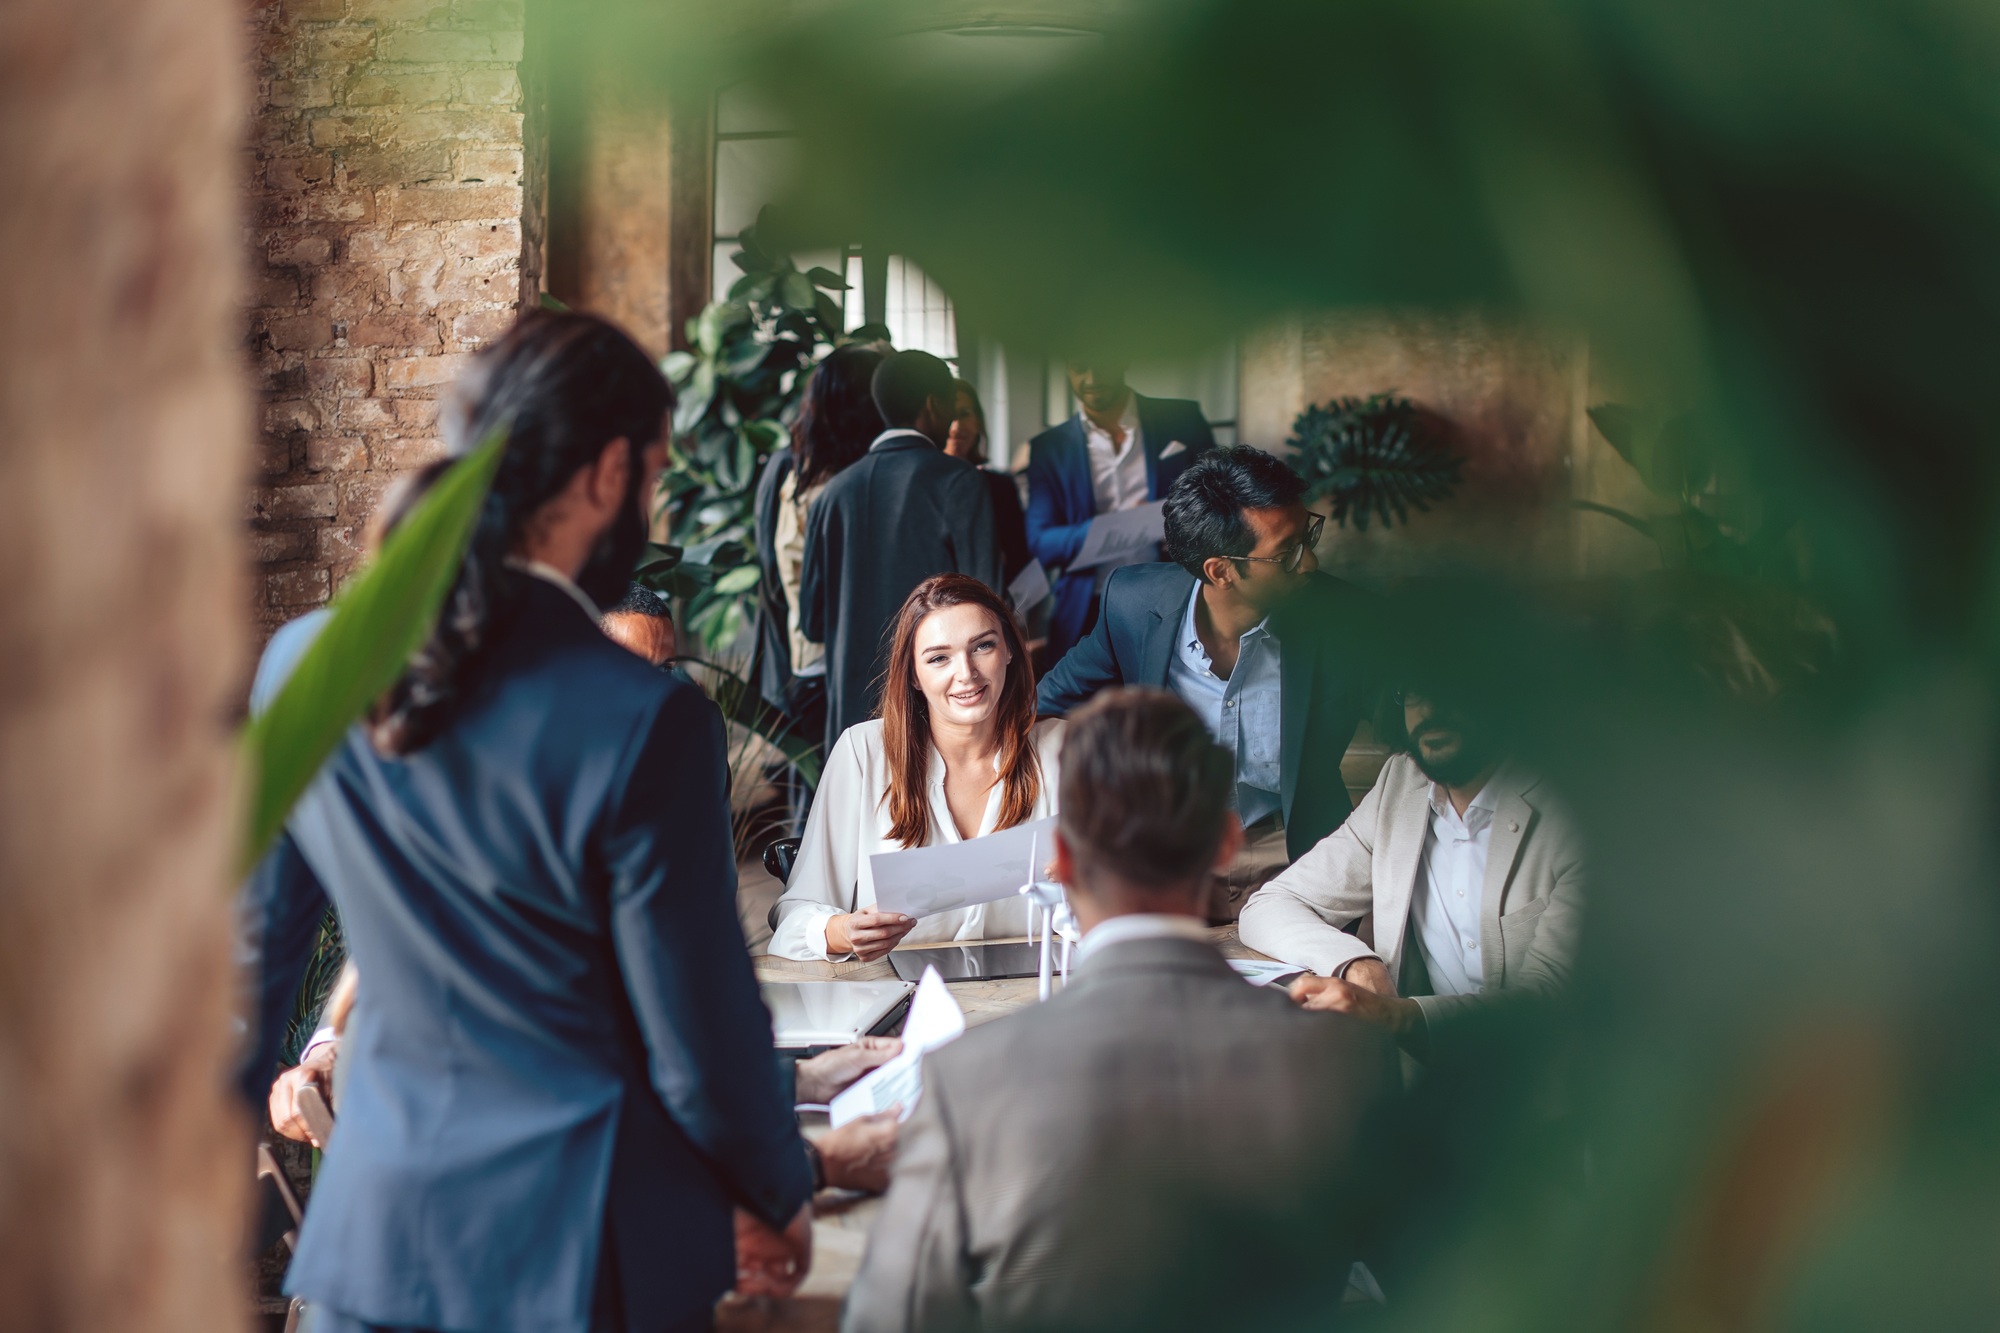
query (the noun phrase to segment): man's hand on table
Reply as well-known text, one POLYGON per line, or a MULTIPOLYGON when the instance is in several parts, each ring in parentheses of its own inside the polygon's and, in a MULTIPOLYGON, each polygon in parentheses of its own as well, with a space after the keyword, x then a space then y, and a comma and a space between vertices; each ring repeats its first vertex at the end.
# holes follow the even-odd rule
POLYGON ((1404 1045, 1414 1047, 1421 1044, 1426 1030, 1422 1008, 1413 1000, 1399 997, 1386 968, 1378 959, 1361 959, 1348 967, 1346 978, 1307 976, 1293 982, 1287 993, 1305 1009, 1349 1014, 1385 1028, 1404 1045))
POLYGON ((871 1036, 798 1062, 795 1067, 795 1100, 802 1103, 825 1104, 863 1075, 901 1054, 903 1044, 900 1038, 871 1036))
POLYGON ((859 912, 837 915, 827 919, 826 932, 828 957, 839 957, 851 953, 864 962, 873 961, 886 955, 916 925, 916 918, 870 908, 859 912))
POLYGON ((812 1210, 810 1204, 802 1207, 781 1232, 740 1207, 735 1212, 735 1239, 737 1280, 735 1290, 736 1296, 784 1298, 792 1295, 804 1279, 810 1267, 812 1254, 812 1210))

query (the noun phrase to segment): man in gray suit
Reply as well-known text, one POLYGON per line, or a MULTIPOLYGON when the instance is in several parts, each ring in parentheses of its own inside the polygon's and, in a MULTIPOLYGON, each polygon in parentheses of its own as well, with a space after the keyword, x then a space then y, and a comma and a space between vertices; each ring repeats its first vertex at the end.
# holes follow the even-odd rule
POLYGON ((925 1060, 923 1096, 906 1127, 890 1189, 844 1315, 847 1333, 996 1329, 1224 1328, 1325 1311, 1339 1301, 1374 1192, 1363 1172, 1379 1163, 1371 1121, 1396 1081, 1393 1047, 1379 1028, 1340 1015, 1309 1013, 1240 979, 1210 942, 1202 918, 1211 868, 1228 862, 1242 835, 1229 803, 1235 767, 1189 707, 1161 689, 1111 689, 1071 715, 1064 748, 1054 866, 1084 932, 1073 982, 1048 1003, 977 1028, 925 1060))
POLYGON ((1477 724, 1452 707, 1412 690, 1400 695, 1400 719, 1409 740, 1344 824, 1253 895, 1242 910, 1238 929, 1244 944, 1317 974, 1294 983, 1291 994, 1306 1007, 1353 1014, 1385 1026, 1414 1055, 1426 1059, 1448 1041, 1449 1019, 1507 995, 1551 993, 1567 980, 1581 924, 1585 861, 1577 832, 1539 781, 1496 753, 1477 724))

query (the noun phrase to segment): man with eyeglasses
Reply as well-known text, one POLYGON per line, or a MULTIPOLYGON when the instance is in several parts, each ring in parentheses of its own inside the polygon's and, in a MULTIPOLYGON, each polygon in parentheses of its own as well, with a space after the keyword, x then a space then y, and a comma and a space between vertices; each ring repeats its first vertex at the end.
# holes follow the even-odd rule
POLYGON ((1118 569, 1106 585, 1097 625, 1041 682, 1038 707, 1044 716, 1062 716, 1104 688, 1120 685, 1166 686, 1190 705, 1235 760, 1235 807, 1247 833, 1243 850, 1216 878, 1208 911, 1211 921, 1233 921, 1250 893, 1341 825, 1352 809, 1340 763, 1360 719, 1371 712, 1377 691, 1375 612, 1369 594, 1318 571, 1314 550, 1325 520, 1303 505, 1304 482, 1283 460, 1255 448, 1233 446, 1204 453, 1173 484, 1164 506, 1166 562, 1118 569))

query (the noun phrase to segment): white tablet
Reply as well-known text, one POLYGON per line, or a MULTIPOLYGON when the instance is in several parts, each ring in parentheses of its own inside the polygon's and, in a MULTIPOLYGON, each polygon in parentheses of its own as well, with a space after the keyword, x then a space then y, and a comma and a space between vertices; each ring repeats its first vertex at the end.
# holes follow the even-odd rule
POLYGON ((781 1049, 840 1046, 885 1029, 885 1020, 891 1020, 915 987, 907 981, 880 980, 876 981, 768 981, 760 984, 763 998, 772 1015, 775 1046, 781 1049))

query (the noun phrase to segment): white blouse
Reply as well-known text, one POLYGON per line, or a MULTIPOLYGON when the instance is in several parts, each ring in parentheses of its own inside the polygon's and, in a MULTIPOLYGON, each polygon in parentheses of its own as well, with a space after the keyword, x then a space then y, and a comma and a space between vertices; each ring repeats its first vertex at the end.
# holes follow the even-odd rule
MULTIPOLYGON (((890 767, 883 743, 883 722, 876 718, 843 731, 826 763, 792 873, 777 906, 778 922, 768 950, 774 955, 802 960, 827 959, 826 924, 831 917, 871 907, 876 902, 870 856, 904 849, 891 838, 892 820, 887 799, 890 767)), ((900 943, 909 944, 1024 936, 1027 929, 1026 902, 1017 898, 922 917, 900 943)), ((1045 718, 1036 723, 1031 736, 1040 764, 1040 786, 1029 820, 1056 814, 1063 720, 1045 718)), ((929 826, 924 845, 962 841, 945 800, 945 765, 933 747, 928 778, 929 826)), ((1004 783, 994 783, 977 835, 995 832, 1005 793, 1004 783)))

